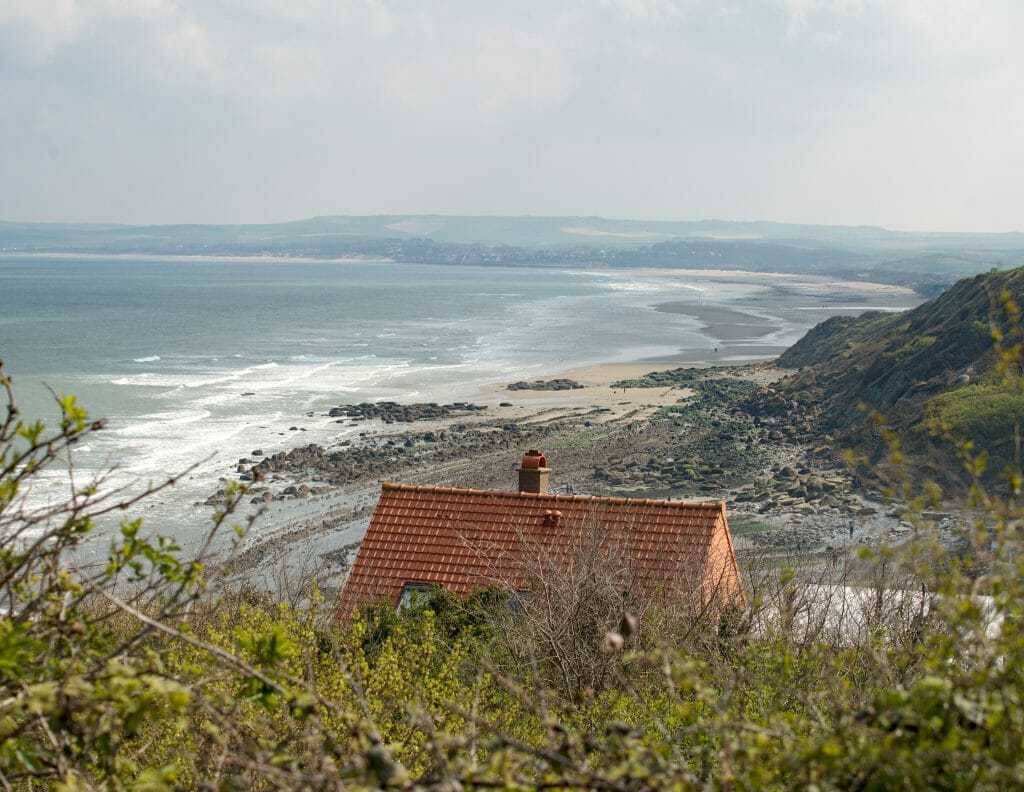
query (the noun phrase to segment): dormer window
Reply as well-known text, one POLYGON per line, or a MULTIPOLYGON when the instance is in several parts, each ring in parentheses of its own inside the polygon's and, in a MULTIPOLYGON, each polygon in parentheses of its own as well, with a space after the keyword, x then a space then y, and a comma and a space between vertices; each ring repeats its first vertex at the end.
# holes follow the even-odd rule
POLYGON ((399 600, 397 609, 400 611, 425 604, 429 599, 430 593, 432 588, 432 584, 417 582, 407 582, 403 587, 399 600))

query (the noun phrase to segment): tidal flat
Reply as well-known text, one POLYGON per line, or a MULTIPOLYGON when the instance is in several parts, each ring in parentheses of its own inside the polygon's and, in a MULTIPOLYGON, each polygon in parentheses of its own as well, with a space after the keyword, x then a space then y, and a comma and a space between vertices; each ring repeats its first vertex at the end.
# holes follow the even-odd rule
POLYGON ((489 408, 442 419, 387 423, 378 419, 358 422, 358 436, 330 449, 312 444, 249 462, 240 469, 260 471, 252 483, 251 508, 264 510, 262 524, 239 549, 224 557, 229 579, 278 591, 285 581, 316 581, 328 595, 341 585, 368 524, 382 481, 503 491, 515 488, 515 469, 524 449, 542 448, 552 468, 552 490, 565 494, 726 501, 739 555, 763 563, 782 563, 796 555, 826 568, 854 548, 901 539, 911 528, 900 516, 859 490, 850 471, 808 431, 806 417, 796 405, 781 404, 771 386, 785 372, 768 363, 721 367, 681 367, 666 372, 679 383, 640 388, 635 383, 652 368, 643 363, 598 365, 562 373, 584 387, 567 391, 511 391, 494 387, 480 397, 489 408))
MULTIPOLYGON (((152 499, 141 511, 150 530, 170 534, 188 553, 209 526, 209 496, 259 449, 265 459, 314 446, 332 455, 344 449, 377 449, 374 469, 351 481, 329 483, 309 476, 307 497, 284 496, 278 484, 245 552, 271 541, 283 546, 298 529, 317 539, 306 543, 316 559, 358 539, 383 479, 498 488, 512 487, 512 467, 527 445, 540 446, 557 461, 560 481, 596 494, 648 492, 650 497, 721 497, 733 504, 735 486, 718 486, 715 469, 741 440, 722 431, 713 440, 689 427, 654 418, 686 394, 678 389, 613 389, 611 383, 651 371, 690 366, 734 367, 770 360, 825 317, 871 309, 900 310, 919 304, 920 297, 906 288, 817 277, 722 271, 423 265, 386 262, 363 263, 7 257, 0 264, 0 284, 6 300, 1 351, 26 416, 53 417, 50 391, 71 392, 108 426, 75 453, 79 481, 113 468, 107 483, 131 489, 188 470, 177 486, 152 499), (402 426, 330 417, 337 406, 386 401, 402 404, 473 402, 488 408, 471 417, 402 426), (586 387, 567 391, 506 391, 507 383, 561 376, 577 379, 586 387), (680 457, 679 444, 703 442, 696 468, 680 457), (696 471, 689 481, 659 469, 671 465, 670 471, 696 471), (432 431, 434 442, 414 436, 432 431)), ((37 485, 39 498, 61 497, 67 490, 66 474, 55 471, 37 485)), ((102 557, 112 526, 103 526, 91 548, 102 557)))

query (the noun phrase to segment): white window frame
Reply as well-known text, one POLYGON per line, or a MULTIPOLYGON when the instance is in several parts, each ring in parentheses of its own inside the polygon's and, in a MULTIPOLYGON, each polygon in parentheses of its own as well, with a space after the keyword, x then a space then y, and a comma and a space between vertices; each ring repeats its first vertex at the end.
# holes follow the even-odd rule
POLYGON ((413 581, 409 581, 404 584, 398 601, 397 610, 402 611, 426 602, 434 585, 435 584, 413 581))

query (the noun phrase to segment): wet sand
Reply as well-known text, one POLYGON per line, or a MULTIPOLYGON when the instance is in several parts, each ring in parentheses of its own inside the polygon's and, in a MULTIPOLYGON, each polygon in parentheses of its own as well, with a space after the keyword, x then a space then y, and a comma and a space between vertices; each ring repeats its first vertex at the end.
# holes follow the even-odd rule
POLYGON ((729 342, 762 338, 780 329, 783 324, 763 317, 729 308, 710 306, 684 301, 674 301, 654 305, 655 310, 662 312, 689 316, 701 323, 702 333, 716 340, 729 342))
POLYGON ((505 412, 514 414, 518 418, 527 418, 530 413, 543 413, 546 418, 583 409, 606 409, 604 420, 614 420, 630 412, 637 417, 646 416, 663 406, 673 404, 688 395, 688 391, 677 388, 612 388, 612 384, 620 380, 636 378, 653 371, 694 365, 687 361, 646 362, 599 364, 569 369, 545 379, 568 379, 583 384, 583 388, 556 391, 532 390, 508 390, 507 383, 495 383, 485 387, 473 401, 492 407, 491 417, 505 412), (499 407, 502 402, 511 403, 512 407, 499 407))

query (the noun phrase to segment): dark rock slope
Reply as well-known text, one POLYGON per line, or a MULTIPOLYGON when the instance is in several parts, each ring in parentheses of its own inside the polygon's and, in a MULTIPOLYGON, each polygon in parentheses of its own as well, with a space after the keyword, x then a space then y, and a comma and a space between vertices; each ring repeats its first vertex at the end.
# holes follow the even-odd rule
POLYGON ((1024 268, 973 276, 961 281, 940 296, 908 312, 893 314, 870 312, 857 317, 835 317, 815 327, 779 358, 779 366, 800 369, 781 383, 783 392, 816 410, 820 430, 830 432, 852 430, 864 424, 864 407, 884 413, 899 426, 908 426, 921 419, 927 403, 936 396, 978 381, 991 371, 996 362, 992 337, 993 328, 1005 328, 1010 320, 1002 309, 1001 295, 1007 291, 1019 302, 1024 302, 1024 268))

